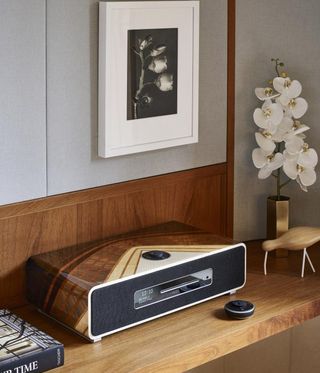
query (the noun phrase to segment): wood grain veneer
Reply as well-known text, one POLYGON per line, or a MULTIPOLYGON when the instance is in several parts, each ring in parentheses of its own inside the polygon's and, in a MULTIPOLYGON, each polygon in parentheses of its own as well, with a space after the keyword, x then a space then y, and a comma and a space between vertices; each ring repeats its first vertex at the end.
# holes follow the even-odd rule
POLYGON ((71 193, 0 207, 0 306, 8 307, 24 303, 25 285, 25 263, 28 257, 36 254, 91 241, 172 220, 193 225, 208 231, 224 236, 227 230, 226 211, 226 164, 220 164, 186 171, 179 172, 71 193))
MULTIPOLYGON (((320 315, 320 275, 308 273, 302 280, 296 270, 301 266, 301 257, 298 252, 291 252, 288 258, 270 258, 269 275, 263 276, 263 253, 260 243, 248 243, 248 274, 246 286, 233 296, 224 296, 150 322, 107 337, 95 345, 89 345, 80 338, 37 313, 29 307, 14 311, 65 344, 65 365, 59 372, 115 372, 119 373, 156 372, 175 373, 185 371, 268 337, 320 315), (254 315, 246 320, 232 320, 227 318, 223 310, 224 303, 237 298, 248 299, 257 306, 254 315)), ((320 252, 318 248, 310 248, 310 255, 317 269, 320 269, 320 252)))
MULTIPOLYGON (((147 262, 142 256, 143 252, 149 250, 164 250, 172 255, 178 252, 183 255, 187 252, 196 256, 202 253, 211 252, 234 243, 232 240, 220 237, 184 224, 172 222, 162 224, 125 234, 110 237, 103 240, 86 245, 78 245, 61 249, 54 252, 40 254, 31 257, 26 264, 27 278, 27 299, 39 309, 86 337, 90 337, 89 331, 88 306, 89 291, 96 285, 124 278, 141 272, 141 266, 147 262)), ((158 269, 167 263, 160 261, 156 263, 158 269)), ((118 309, 119 314, 124 310, 118 309)), ((239 264, 239 268, 244 264, 239 264)))

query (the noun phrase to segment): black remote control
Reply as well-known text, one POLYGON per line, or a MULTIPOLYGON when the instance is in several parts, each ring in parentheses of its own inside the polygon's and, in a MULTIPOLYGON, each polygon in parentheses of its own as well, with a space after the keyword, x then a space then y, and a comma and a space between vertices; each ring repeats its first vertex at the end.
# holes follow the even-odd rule
POLYGON ((232 318, 239 319, 245 319, 253 315, 255 308, 255 306, 251 303, 247 301, 243 300, 235 300, 229 302, 225 304, 224 309, 227 315, 232 318))

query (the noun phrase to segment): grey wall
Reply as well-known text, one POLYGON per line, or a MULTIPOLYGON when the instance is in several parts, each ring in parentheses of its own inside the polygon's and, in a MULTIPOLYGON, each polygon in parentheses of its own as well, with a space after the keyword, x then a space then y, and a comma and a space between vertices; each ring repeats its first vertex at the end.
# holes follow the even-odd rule
POLYGON ((199 144, 184 146, 109 159, 97 158, 97 95, 98 31, 98 0, 14 0, 0 2, 0 64, 0 122, 1 126, 0 169, 0 204, 13 202, 159 174, 226 161, 226 55, 227 17, 226 0, 201 0, 200 9, 201 28, 200 33, 200 69, 199 144))
POLYGON ((225 161, 226 137, 226 28, 226 2, 222 0, 215 1, 201 0, 200 81, 200 140, 198 144, 108 159, 97 158, 97 82, 98 6, 96 0, 48 0, 48 35, 47 44, 48 68, 47 72, 48 92, 48 188, 49 194, 54 194, 174 171, 225 161), (215 102, 219 102, 219 106, 211 105, 215 102), (213 71, 212 66, 219 67, 213 71))
POLYGON ((41 0, 32 0, 26 1, 16 0, 0 1, 0 204, 39 197, 46 195, 46 132, 45 109, 45 2, 41 0))
MULTIPOLYGON (((251 151, 256 145, 254 138, 256 127, 252 118, 253 109, 259 105, 253 91, 255 87, 262 86, 275 75, 270 57, 281 58, 285 63, 291 77, 299 80, 303 87, 302 96, 309 102, 309 109, 303 118, 303 122, 312 128, 307 134, 307 142, 320 153, 320 128, 319 124, 320 108, 318 101, 320 96, 320 71, 319 67, 320 49, 319 37, 320 33, 320 2, 316 0, 303 1, 299 0, 257 0, 237 0, 236 58, 236 125, 235 137, 236 141, 235 152, 235 237, 244 240, 265 237, 266 213, 266 197, 275 193, 275 179, 258 180, 257 171, 251 162, 251 151)), ((291 197, 290 210, 291 225, 320 225, 320 209, 315 207, 320 203, 320 184, 318 180, 314 185, 310 187, 308 193, 303 193, 294 181, 282 192, 291 197)))

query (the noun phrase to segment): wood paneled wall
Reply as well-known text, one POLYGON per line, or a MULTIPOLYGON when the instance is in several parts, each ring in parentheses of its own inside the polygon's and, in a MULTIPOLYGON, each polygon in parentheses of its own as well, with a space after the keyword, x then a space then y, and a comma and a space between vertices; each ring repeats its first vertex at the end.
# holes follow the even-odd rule
POLYGON ((0 207, 0 306, 10 307, 25 303, 25 279, 24 268, 27 258, 35 254, 100 239, 104 237, 172 220, 188 223, 224 236, 228 230, 227 223, 227 196, 226 192, 227 168, 226 164, 219 164, 205 167, 96 188, 0 207))

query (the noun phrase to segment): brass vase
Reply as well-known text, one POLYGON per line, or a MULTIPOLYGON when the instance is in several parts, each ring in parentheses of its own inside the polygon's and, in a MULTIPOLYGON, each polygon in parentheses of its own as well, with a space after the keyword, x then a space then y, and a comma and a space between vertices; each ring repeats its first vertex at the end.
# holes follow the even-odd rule
MULTIPOLYGON (((286 196, 280 196, 280 199, 276 196, 270 196, 267 200, 267 239, 274 239, 278 237, 289 229, 289 202, 290 198, 286 196)), ((276 256, 280 257, 289 255, 287 250, 280 249, 276 251, 276 256)))

